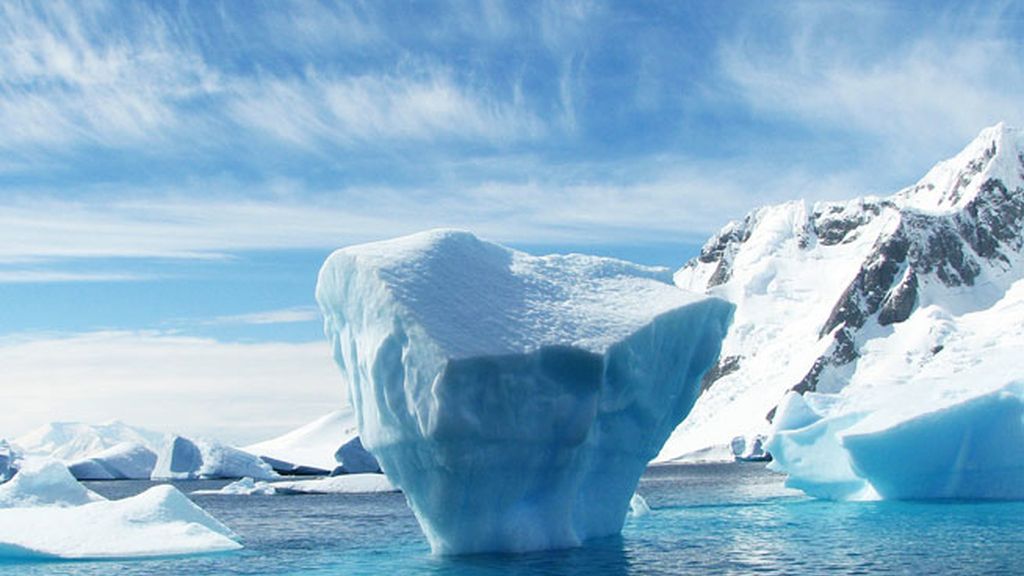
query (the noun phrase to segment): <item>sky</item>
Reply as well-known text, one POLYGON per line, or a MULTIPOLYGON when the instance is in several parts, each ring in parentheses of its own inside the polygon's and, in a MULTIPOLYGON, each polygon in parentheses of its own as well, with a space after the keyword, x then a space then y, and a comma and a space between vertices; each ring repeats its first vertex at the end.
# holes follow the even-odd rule
POLYGON ((331 359, 312 297, 319 265, 335 248, 435 227, 457 227, 532 253, 580 251, 676 268, 695 255, 709 235, 757 206, 793 200, 822 201, 893 192, 916 181, 937 161, 953 155, 988 124, 1023 125, 1024 4, 1011 2, 810 2, 390 1, 380 2, 140 1, 0 2, 0 407, 0 437, 14 437, 52 420, 122 421, 151 428, 244 443, 280 433, 347 403, 346 387, 331 359))

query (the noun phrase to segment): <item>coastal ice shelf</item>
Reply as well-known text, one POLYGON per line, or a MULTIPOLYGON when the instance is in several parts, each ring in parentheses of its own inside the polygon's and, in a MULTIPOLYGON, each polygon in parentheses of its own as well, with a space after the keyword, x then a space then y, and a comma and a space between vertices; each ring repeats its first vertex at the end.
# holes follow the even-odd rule
POLYGON ((435 554, 514 552, 575 546, 588 539, 620 532, 640 475, 696 399, 703 375, 716 360, 734 308, 723 300, 695 295, 673 286, 670 272, 610 259, 578 255, 532 256, 480 240, 469 233, 443 230, 341 249, 326 260, 316 290, 336 359, 348 381, 362 441, 395 486, 404 492, 435 554))

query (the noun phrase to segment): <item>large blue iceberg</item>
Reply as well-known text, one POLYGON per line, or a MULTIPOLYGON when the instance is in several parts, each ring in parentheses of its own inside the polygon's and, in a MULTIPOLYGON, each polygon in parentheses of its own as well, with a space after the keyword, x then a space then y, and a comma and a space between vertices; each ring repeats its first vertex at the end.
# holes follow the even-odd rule
POLYGON ((535 257, 483 241, 466 232, 433 231, 389 241, 350 247, 334 252, 320 271, 317 294, 336 359, 347 379, 362 441, 394 484, 403 490, 435 554, 514 552, 574 546, 588 539, 620 532, 639 476, 695 402, 703 375, 716 360, 734 308, 728 302, 684 292, 672 285, 669 271, 609 259, 577 255, 535 257))

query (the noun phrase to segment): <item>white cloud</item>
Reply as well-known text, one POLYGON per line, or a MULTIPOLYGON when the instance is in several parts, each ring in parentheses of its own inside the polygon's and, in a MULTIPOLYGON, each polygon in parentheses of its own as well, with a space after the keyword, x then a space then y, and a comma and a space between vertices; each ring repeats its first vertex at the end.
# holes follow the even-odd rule
POLYGON ((267 438, 305 423, 348 402, 344 381, 333 362, 328 343, 230 343, 151 332, 98 332, 73 335, 10 337, 0 340, 0 365, 4 366, 0 392, 5 409, 0 428, 0 437, 13 437, 55 419, 100 422, 115 418, 157 430, 217 437, 226 441, 244 443, 267 438))
POLYGON ((103 282, 125 282, 148 281, 158 279, 159 276, 143 274, 127 273, 98 273, 50 270, 38 270, 28 269, 8 270, 0 269, 0 284, 47 283, 103 282))
MULTIPOLYGON (((701 242, 728 221, 759 205, 795 198, 822 199, 844 198, 874 191, 860 187, 861 179, 842 173, 825 177, 795 168, 780 170, 753 162, 698 162, 684 158, 666 158, 655 162, 636 164, 617 170, 584 165, 550 167, 533 160, 510 161, 505 169, 531 176, 526 180, 496 179, 435 189, 360 188, 331 192, 303 189, 297 184, 289 185, 287 192, 275 193, 277 183, 268 181, 266 193, 247 186, 247 196, 227 192, 210 198, 201 192, 148 192, 142 195, 108 193, 88 203, 37 194, 0 204, 0 262, 23 263, 19 268, 34 269, 40 259, 110 257, 218 258, 246 250, 309 248, 326 249, 438 227, 462 227, 494 240, 522 244, 598 244, 668 242, 701 242)), ((196 190, 212 188, 199 183, 196 190)))
POLYGON ((260 130, 283 142, 314 148, 327 144, 373 144, 381 140, 428 141, 437 139, 507 141, 536 138, 543 133, 543 124, 538 118, 515 104, 514 97, 507 102, 457 84, 450 74, 441 69, 402 75, 379 74, 352 76, 335 76, 313 73, 301 78, 264 78, 254 82, 239 82, 227 109, 238 124, 260 130))
POLYGON ((837 128, 875 138, 884 148, 883 153, 897 155, 897 160, 916 160, 931 163, 970 140, 984 127, 1003 120, 1015 125, 1024 122, 1020 96, 1024 91, 1024 68, 1018 35, 1007 28, 998 3, 941 17, 929 13, 928 22, 907 22, 905 33, 894 36, 892 26, 902 7, 889 11, 875 4, 805 4, 772 19, 758 18, 740 34, 722 43, 719 56, 723 75, 762 117, 795 119, 818 132, 837 128))
POLYGON ((214 325, 229 325, 233 324, 256 325, 265 325, 319 321, 321 317, 317 308, 312 306, 301 306, 282 309, 234 315, 220 316, 208 321, 207 324, 214 325))

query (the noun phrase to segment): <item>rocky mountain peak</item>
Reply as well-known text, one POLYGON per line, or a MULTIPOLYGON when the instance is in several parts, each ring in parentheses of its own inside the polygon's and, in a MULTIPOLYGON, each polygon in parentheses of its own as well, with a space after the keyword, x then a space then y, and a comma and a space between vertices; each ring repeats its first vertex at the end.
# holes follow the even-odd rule
POLYGON ((902 206, 924 212, 934 213, 941 212, 946 213, 962 210, 980 194, 992 190, 992 182, 999 181, 1007 184, 1024 180, 1024 131, 1001 123, 981 130, 979 135, 957 155, 936 165, 915 185, 899 192, 893 199, 902 206))

